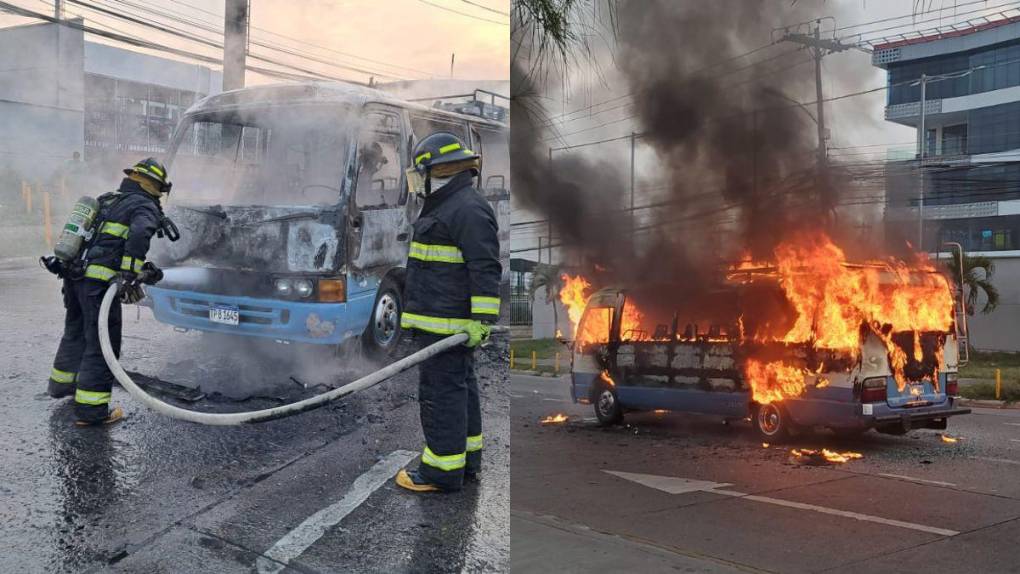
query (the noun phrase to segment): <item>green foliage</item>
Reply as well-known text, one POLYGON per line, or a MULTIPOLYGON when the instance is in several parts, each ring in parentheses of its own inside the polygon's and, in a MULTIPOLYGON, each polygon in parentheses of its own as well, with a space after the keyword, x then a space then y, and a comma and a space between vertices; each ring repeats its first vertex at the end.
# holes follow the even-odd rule
MULTIPOLYGON (((976 400, 995 400, 995 386, 994 382, 979 382, 960 386, 960 392, 963 397, 976 400)), ((1002 386, 1001 400, 1011 403, 1020 401, 1020 382, 1016 381, 1003 381, 1002 386)))
POLYGON ((555 339, 518 339, 511 341, 510 345, 515 353, 516 361, 520 364, 525 364, 530 360, 531 354, 534 350, 538 359, 549 359, 554 358, 556 353, 560 353, 562 359, 564 359, 569 351, 566 346, 555 339))
MULTIPOLYGON (((999 304, 999 293, 992 281, 995 271, 994 261, 987 256, 972 256, 964 254, 963 263, 963 276, 962 283, 965 295, 964 299, 968 315, 973 315, 976 309, 979 296, 983 291, 986 300, 981 310, 983 314, 991 313, 999 304)), ((955 286, 961 285, 961 275, 959 261, 954 257, 945 264, 955 286)))

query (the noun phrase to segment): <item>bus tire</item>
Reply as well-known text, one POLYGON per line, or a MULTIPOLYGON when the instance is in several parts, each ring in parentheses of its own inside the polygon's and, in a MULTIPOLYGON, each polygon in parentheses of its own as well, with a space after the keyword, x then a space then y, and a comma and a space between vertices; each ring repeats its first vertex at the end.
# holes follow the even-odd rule
POLYGON ((795 432, 794 425, 787 412, 781 404, 773 402, 766 404, 756 404, 752 412, 752 424, 758 437, 764 442, 775 443, 781 443, 790 439, 795 432))
POLYGON ((623 421, 624 413, 619 401, 614 387, 608 385, 602 384, 597 389, 594 397, 592 401, 596 416, 600 426, 610 426, 619 424, 623 421))
POLYGON ((392 277, 386 277, 381 283, 373 305, 368 325, 361 337, 362 347, 366 356, 371 359, 379 361, 387 361, 396 356, 402 334, 400 319, 403 309, 402 288, 392 277))

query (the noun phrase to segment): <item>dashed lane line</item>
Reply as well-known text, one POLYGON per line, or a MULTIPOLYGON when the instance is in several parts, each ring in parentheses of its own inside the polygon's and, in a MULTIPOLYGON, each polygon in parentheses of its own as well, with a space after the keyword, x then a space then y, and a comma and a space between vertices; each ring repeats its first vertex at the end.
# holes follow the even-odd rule
POLYGON ((1020 461, 1009 459, 990 457, 975 456, 971 456, 967 458, 978 460, 1008 464, 1016 465, 1020 465, 1020 461))
POLYGON ((336 525, 369 498, 371 494, 387 482, 402 468, 418 455, 414 452, 397 450, 382 459, 366 472, 357 478, 341 500, 313 514, 275 543, 271 548, 258 558, 256 563, 258 574, 276 574, 283 570, 289 562, 299 556, 322 537, 326 531, 336 525))
POLYGON ((730 484, 676 477, 603 470, 605 473, 652 488, 672 494, 681 494, 699 491, 707 492, 735 498, 825 514, 924 532, 947 537, 957 536, 960 532, 930 526, 837 509, 816 505, 722 489, 730 484))
POLYGON ((880 476, 924 484, 928 484, 947 487, 955 487, 958 486, 954 483, 930 480, 894 474, 882 473, 876 473, 880 476))

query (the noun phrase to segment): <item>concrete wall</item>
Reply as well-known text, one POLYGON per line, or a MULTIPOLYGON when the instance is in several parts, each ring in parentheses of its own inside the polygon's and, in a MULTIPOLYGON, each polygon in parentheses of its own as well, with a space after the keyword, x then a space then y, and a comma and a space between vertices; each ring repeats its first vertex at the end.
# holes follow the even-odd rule
MULTIPOLYGON (((995 258, 996 271, 992 281, 1000 293, 1000 302, 998 308, 988 315, 978 313, 968 318, 972 346, 979 350, 1020 352, 1020 256, 995 258)), ((979 302, 979 309, 984 302, 982 298, 979 302)))
MULTIPOLYGON (((540 289, 536 294, 532 314, 532 337, 536 339, 555 337, 557 327, 554 318, 553 305, 546 302, 546 292, 540 289)), ((572 327, 565 307, 558 300, 555 304, 558 317, 558 326, 563 336, 568 339, 573 337, 572 327)))
POLYGON ((34 24, 7 28, 0 31, 0 165, 13 168, 30 178, 44 178, 83 147, 83 81, 84 37, 82 32, 52 24, 34 24))

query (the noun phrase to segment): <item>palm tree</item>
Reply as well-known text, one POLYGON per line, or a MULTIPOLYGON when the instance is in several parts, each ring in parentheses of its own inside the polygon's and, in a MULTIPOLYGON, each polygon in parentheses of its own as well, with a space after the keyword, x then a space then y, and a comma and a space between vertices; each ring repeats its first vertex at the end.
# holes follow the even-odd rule
POLYGON ((545 287, 546 293, 546 303, 550 304, 553 310, 554 318, 554 328, 556 333, 560 333, 558 322, 558 305, 559 297, 562 286, 562 275, 559 265, 542 264, 538 263, 532 271, 533 276, 529 289, 529 294, 533 302, 538 288, 545 287))
POLYGON ((968 315, 974 314, 979 296, 983 291, 985 297, 985 303, 981 310, 983 314, 991 313, 999 304, 999 292, 991 281, 995 271, 995 266, 993 260, 985 256, 971 256, 963 254, 963 277, 961 282, 961 277, 959 260, 954 258, 947 262, 946 266, 955 286, 965 289, 965 304, 968 315))

